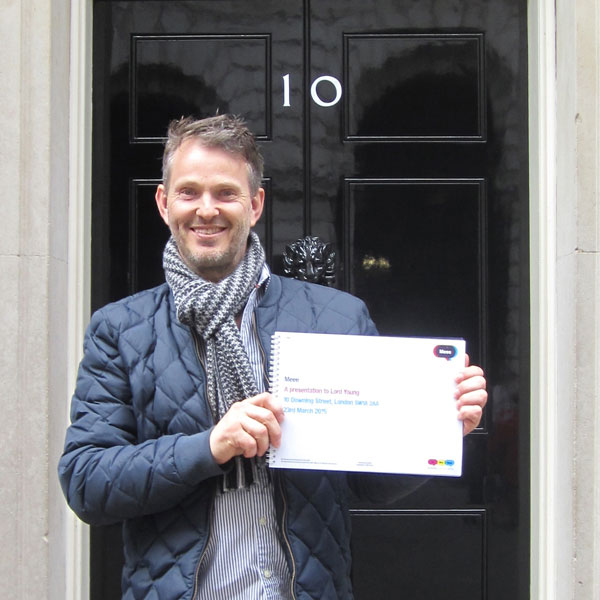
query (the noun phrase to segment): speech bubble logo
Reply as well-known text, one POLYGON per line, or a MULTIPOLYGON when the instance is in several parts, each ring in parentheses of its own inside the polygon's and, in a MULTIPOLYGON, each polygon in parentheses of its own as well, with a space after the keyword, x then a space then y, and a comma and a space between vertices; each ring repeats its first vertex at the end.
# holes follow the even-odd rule
POLYGON ((450 466, 448 467, 454 466, 455 462, 455 461, 451 459, 445 460, 433 459, 429 459, 427 463, 431 466, 450 466))
POLYGON ((449 345, 437 345, 434 349, 434 355, 439 358, 443 358, 449 361, 450 360, 457 355, 457 350, 455 346, 449 345))

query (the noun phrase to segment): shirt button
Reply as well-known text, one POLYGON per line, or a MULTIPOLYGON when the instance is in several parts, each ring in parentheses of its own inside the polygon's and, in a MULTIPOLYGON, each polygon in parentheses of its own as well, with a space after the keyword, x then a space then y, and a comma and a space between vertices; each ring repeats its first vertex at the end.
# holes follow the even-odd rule
POLYGON ((265 517, 261 517, 260 516, 259 523, 261 526, 265 526, 267 522, 266 518, 265 517))
POLYGON ((264 577, 268 579, 271 577, 272 573, 269 569, 265 569, 263 575, 264 573, 264 577))

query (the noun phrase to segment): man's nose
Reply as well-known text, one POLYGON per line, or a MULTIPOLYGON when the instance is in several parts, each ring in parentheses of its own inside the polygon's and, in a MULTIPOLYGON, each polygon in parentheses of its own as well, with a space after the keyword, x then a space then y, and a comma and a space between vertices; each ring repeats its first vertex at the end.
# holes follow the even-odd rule
POLYGON ((196 209, 195 211, 198 216, 205 220, 209 220, 216 216, 218 212, 216 201, 210 193, 206 192, 206 193, 201 194, 197 201, 196 209))

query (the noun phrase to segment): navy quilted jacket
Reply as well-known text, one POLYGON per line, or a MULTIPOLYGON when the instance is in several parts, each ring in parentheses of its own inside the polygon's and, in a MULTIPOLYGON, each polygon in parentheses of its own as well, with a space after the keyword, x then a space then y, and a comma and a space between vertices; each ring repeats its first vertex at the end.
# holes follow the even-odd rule
MULTIPOLYGON (((213 462, 208 444, 213 421, 204 396, 205 378, 195 347, 195 339, 188 327, 177 322, 170 288, 165 284, 104 307, 93 315, 84 343, 84 351, 71 410, 72 423, 67 433, 64 453, 59 464, 60 480, 69 505, 82 520, 92 524, 123 522, 125 565, 123 573, 123 598, 130 600, 190 600, 194 593, 196 572, 207 540, 212 500, 221 468, 213 462)), ((350 492, 377 498, 390 486, 404 487, 398 478, 351 476, 344 473, 290 470, 275 473, 275 501, 284 536, 284 546, 292 575, 294 594, 297 599, 352 599, 350 579, 350 526, 347 505, 350 492)), ((264 297, 255 312, 262 345, 268 357, 271 336, 276 330, 352 334, 373 334, 377 332, 362 301, 342 292, 273 275, 264 297)))

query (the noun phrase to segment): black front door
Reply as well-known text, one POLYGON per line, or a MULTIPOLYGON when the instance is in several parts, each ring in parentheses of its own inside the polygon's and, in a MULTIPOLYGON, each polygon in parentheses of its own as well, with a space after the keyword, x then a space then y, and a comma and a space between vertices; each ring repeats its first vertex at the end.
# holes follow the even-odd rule
MULTIPOLYGON (((526 0, 357 0, 96 1, 94 5, 94 55, 92 308, 162 281, 161 254, 168 232, 155 209, 153 194, 159 180, 163 137, 169 119, 189 114, 201 117, 230 111, 244 116, 259 140, 265 157, 266 213, 257 227, 274 272, 281 272, 283 246, 310 232, 335 245, 338 257, 337 286, 364 298, 381 332, 390 335, 464 336, 472 361, 485 366, 491 398, 481 427, 465 440, 464 475, 459 479, 433 478, 417 492, 392 506, 358 504, 353 507, 354 586, 357 600, 404 598, 415 600, 526 599, 529 587, 529 436, 527 83, 526 0)), ((92 531, 92 599, 118 598, 120 560, 118 528, 99 528, 92 531)))

